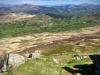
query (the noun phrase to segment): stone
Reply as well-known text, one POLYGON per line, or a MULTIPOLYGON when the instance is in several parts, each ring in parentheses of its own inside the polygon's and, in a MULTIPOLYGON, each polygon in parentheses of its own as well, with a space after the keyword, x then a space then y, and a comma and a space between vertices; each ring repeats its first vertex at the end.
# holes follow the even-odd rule
POLYGON ((82 58, 78 55, 74 55, 74 58, 78 60, 80 60, 82 58))
POLYGON ((25 63, 26 59, 22 56, 18 54, 9 54, 8 57, 9 55, 9 59, 8 64, 10 68, 10 66, 14 67, 18 66, 24 63, 25 63))
POLYGON ((79 73, 78 73, 75 75, 83 75, 79 73))
POLYGON ((29 58, 39 58, 40 57, 40 53, 31 53, 29 56, 29 58))
POLYGON ((4 57, 0 59, 0 68, 1 72, 5 72, 7 69, 7 56, 4 56, 4 57))
POLYGON ((56 63, 58 63, 57 59, 53 58, 53 61, 56 63))
POLYGON ((88 57, 89 56, 83 56, 84 59, 88 57))
POLYGON ((7 71, 7 68, 10 67, 15 67, 20 65, 24 63, 25 63, 26 59, 22 56, 18 54, 9 54, 5 56, 1 59, 0 60, 0 68, 1 72, 3 72, 7 71))

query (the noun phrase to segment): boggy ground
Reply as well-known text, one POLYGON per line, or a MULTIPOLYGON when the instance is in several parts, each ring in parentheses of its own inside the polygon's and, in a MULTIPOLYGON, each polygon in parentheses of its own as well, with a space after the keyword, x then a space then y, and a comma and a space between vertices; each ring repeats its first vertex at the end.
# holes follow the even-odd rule
MULTIPOLYGON (((62 47, 66 47, 65 48, 65 50, 63 49, 62 51, 60 50, 62 52, 72 51, 77 52, 82 52, 80 51, 92 53, 99 52, 100 38, 100 26, 96 26, 94 27, 82 28, 82 29, 74 31, 69 31, 57 33, 46 33, 48 32, 42 33, 34 34, 17 37, 11 38, 5 38, 0 40, 0 56, 2 56, 9 53, 13 52, 14 53, 18 53, 22 54, 26 56, 31 53, 34 52, 38 52, 46 54, 49 51, 54 50, 54 48, 56 52, 57 49, 62 49, 62 47), (53 47, 58 47, 56 49, 53 47), (70 48, 67 47, 70 45, 70 48), (57 46, 62 46, 60 47, 57 46)), ((54 51, 53 53, 55 53, 54 51)))

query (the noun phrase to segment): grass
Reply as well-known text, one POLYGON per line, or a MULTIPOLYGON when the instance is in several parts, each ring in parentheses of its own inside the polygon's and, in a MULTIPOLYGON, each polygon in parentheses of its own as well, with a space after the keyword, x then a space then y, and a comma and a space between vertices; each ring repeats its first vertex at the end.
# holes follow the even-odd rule
MULTIPOLYGON (((28 60, 27 59, 26 63, 15 68, 11 68, 9 69, 7 74, 4 75, 66 75, 64 74, 68 75, 70 75, 68 74, 71 72, 72 75, 75 75, 75 73, 80 72, 80 68, 82 71, 82 69, 86 69, 90 67, 90 66, 88 65, 92 63, 90 59, 89 58, 81 60, 78 60, 72 59, 72 55, 73 55, 76 53, 73 51, 72 50, 74 46, 69 44, 66 45, 62 44, 63 45, 59 45, 55 47, 51 48, 49 49, 51 49, 50 52, 45 53, 46 56, 42 56, 41 58, 28 60), (57 62, 60 62, 58 63, 54 62, 53 59, 54 58, 59 57, 61 56, 65 57, 67 56, 68 58, 63 59, 57 62), (78 66, 78 67, 75 68, 76 67, 74 66, 78 66), (74 68, 77 69, 75 71, 74 68), (69 71, 69 68, 70 70, 71 68, 70 72, 69 71)), ((80 49, 81 52, 88 52, 86 53, 90 52, 89 49, 90 48, 82 47, 80 49)), ((92 49, 99 49, 99 46, 100 45, 93 45, 94 48, 92 49)), ((30 40, 22 40, 21 39, 22 43, 26 43, 30 40)), ((100 50, 97 50, 99 51, 100 51, 100 50)))
POLYGON ((44 51, 47 51, 43 54, 45 55, 49 55, 56 54, 69 52, 69 53, 74 51, 72 50, 74 46, 70 44, 64 45, 65 44, 61 44, 55 47, 50 48, 44 51))
POLYGON ((26 61, 26 63, 19 66, 15 68, 11 68, 9 69, 7 74, 3 74, 6 75, 64 75, 66 73, 69 75, 69 72, 68 74, 67 71, 68 70, 66 70, 62 67, 67 67, 65 66, 70 67, 74 67, 76 65, 81 65, 87 63, 91 63, 91 60, 89 58, 81 60, 80 62, 80 60, 70 59, 72 56, 68 56, 70 57, 68 59, 64 59, 57 62, 59 63, 54 62, 53 59, 55 57, 59 55, 53 55, 51 56, 43 56, 39 58, 35 59, 31 59, 30 61, 30 59, 26 61))
POLYGON ((44 53, 43 54, 47 56, 54 54, 61 54, 65 53, 70 54, 76 54, 74 53, 78 54, 76 53, 81 54, 94 53, 99 53, 100 51, 100 44, 96 45, 98 44, 93 44, 86 46, 77 46, 76 50, 75 51, 73 50, 75 46, 71 44, 62 44, 64 43, 57 45, 58 46, 50 47, 49 49, 49 47, 46 49, 44 49, 44 53))
MULTIPOLYGON (((80 32, 81 30, 81 28, 94 26, 98 25, 98 22, 96 23, 95 24, 93 20, 91 20, 91 18, 84 16, 80 18, 78 18, 74 16, 73 15, 73 19, 71 19, 68 21, 65 20, 60 18, 60 20, 56 18, 51 17, 46 15, 38 15, 34 17, 29 19, 18 21, 10 23, 1 23, 0 28, 0 36, 1 34, 0 38, 16 37, 19 36, 31 34, 38 33, 49 32, 53 33, 57 32, 61 32, 73 30, 78 30, 75 32, 80 32), (84 24, 83 22, 85 21, 86 23, 84 24), (87 21, 91 21, 92 22, 87 22, 87 21), (52 26, 51 24, 52 22, 52 26)), ((93 19, 95 20, 96 20, 98 19, 93 19)))
POLYGON ((90 59, 88 58, 84 59, 80 60, 82 61, 78 60, 76 60, 74 59, 68 62, 67 61, 68 66, 72 66, 79 65, 86 64, 90 63, 88 64, 92 63, 90 59))
POLYGON ((18 67, 9 69, 8 74, 5 75, 11 75, 11 71, 12 73, 12 75, 63 75, 62 72, 62 68, 59 67, 58 64, 57 64, 50 58, 42 57, 38 59, 36 59, 28 60, 26 63, 18 67))
MULTIPOLYGON (((80 73, 81 71, 91 67, 92 61, 88 58, 80 60, 73 59, 73 55, 77 54, 79 54, 73 51, 74 45, 68 44, 60 44, 51 48, 49 48, 45 54, 44 52, 44 56, 39 57, 41 58, 33 59, 28 59, 25 64, 23 64, 15 68, 11 68, 9 69, 7 74, 3 74, 6 75, 70 75, 71 72, 71 75, 75 75, 76 73, 80 73), (57 59, 58 63, 56 63, 53 59, 53 58, 57 59)), ((99 51, 100 47, 100 45, 90 45, 88 46, 79 46, 78 48, 80 51, 79 55, 80 53, 80 55, 86 53, 94 52, 98 50, 99 53, 100 49, 99 51)), ((26 43, 30 40, 21 40, 22 43, 26 43)))
POLYGON ((100 44, 96 45, 97 44, 92 45, 94 44, 86 46, 79 46, 78 49, 81 53, 99 53, 100 51, 100 44))

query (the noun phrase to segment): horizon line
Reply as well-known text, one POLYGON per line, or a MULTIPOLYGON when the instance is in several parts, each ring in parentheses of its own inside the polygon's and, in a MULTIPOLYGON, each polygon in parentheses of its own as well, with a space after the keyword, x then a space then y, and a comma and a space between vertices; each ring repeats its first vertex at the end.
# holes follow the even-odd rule
POLYGON ((0 3, 2 5, 26 5, 24 4, 28 5, 32 5, 41 6, 49 6, 62 5, 80 5, 84 4, 95 5, 100 5, 100 4, 87 3, 82 3, 78 4, 70 3, 66 4, 68 3, 64 4, 54 4, 50 5, 52 4, 49 4, 45 5, 47 4, 42 5, 38 4, 27 3, 15 4, 8 4, 10 3, 4 4, 0 3))

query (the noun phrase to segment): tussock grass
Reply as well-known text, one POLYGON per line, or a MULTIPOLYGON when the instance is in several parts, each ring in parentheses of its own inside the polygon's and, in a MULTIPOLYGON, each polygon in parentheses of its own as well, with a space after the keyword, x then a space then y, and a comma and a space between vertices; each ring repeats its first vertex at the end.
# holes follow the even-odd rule
POLYGON ((58 62, 57 64, 54 60, 53 62, 53 58, 58 56, 59 55, 55 56, 57 55, 52 56, 54 55, 50 56, 43 56, 39 58, 35 59, 30 59, 32 60, 28 59, 26 62, 26 63, 19 66, 15 68, 11 68, 9 69, 7 74, 4 75, 65 75, 66 71, 68 73, 64 68, 63 70, 63 67, 68 66, 68 67, 72 67, 78 64, 78 65, 82 64, 81 65, 88 62, 88 63, 92 63, 90 62, 90 58, 89 60, 88 58, 80 61, 80 60, 71 59, 72 56, 69 57, 69 59, 63 59, 59 61, 58 62))
POLYGON ((52 58, 40 57, 42 58, 27 60, 27 62, 26 63, 18 67, 9 69, 8 74, 5 75, 63 75, 62 72, 62 68, 58 65, 60 64, 55 63, 52 58))
POLYGON ((71 50, 75 47, 74 46, 70 44, 64 45, 65 44, 61 44, 55 47, 50 48, 44 51, 47 51, 43 54, 48 56, 49 55, 56 54, 65 53, 70 52, 68 53, 73 52, 75 51, 71 50))

